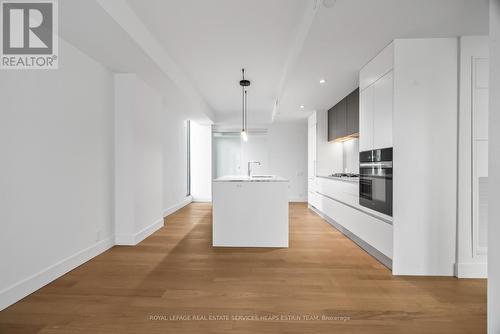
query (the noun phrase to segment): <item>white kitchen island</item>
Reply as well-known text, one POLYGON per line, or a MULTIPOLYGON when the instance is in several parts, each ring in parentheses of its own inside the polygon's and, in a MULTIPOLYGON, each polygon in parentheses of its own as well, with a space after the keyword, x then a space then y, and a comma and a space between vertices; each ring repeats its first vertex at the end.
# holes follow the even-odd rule
POLYGON ((288 247, 288 181, 280 176, 224 176, 213 181, 213 246, 230 247, 288 247))

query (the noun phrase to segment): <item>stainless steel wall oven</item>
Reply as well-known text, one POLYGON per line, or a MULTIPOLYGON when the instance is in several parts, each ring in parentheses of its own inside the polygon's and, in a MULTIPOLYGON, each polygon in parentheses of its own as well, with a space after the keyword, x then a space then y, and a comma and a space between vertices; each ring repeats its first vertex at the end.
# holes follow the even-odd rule
POLYGON ((393 208, 393 148, 384 148, 375 150, 360 152, 360 166, 359 171, 360 175, 359 192, 359 203, 363 206, 390 216, 392 216, 393 208))

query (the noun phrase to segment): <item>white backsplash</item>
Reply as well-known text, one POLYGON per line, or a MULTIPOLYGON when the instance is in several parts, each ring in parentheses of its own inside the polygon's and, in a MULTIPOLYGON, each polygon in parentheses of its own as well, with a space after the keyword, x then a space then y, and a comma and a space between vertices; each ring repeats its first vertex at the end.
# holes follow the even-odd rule
POLYGON ((344 168, 343 172, 350 173, 359 173, 359 140, 358 138, 343 142, 343 168, 344 168))
POLYGON ((328 142, 327 138, 328 136, 328 130, 327 111, 317 111, 317 167, 316 169, 317 175, 328 175, 335 173, 342 172, 343 166, 343 152, 342 143, 338 142, 328 142))

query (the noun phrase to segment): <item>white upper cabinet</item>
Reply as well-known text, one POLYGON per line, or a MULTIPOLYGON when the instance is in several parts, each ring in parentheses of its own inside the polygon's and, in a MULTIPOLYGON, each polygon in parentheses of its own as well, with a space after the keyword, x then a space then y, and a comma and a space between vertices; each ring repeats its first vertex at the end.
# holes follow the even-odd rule
POLYGON ((373 149, 377 149, 391 147, 393 146, 392 135, 393 119, 393 71, 390 71, 372 85, 374 93, 373 102, 373 149))
POLYGON ((364 151, 372 149, 373 145, 373 138, 374 108, 374 86, 369 86, 360 92, 359 127, 359 150, 364 151))
POLYGON ((393 133, 392 129, 393 125, 393 106, 394 84, 393 72, 394 56, 394 43, 391 43, 366 65, 361 70, 359 75, 360 89, 360 114, 359 121, 360 151, 392 147, 393 143, 392 139, 393 133))

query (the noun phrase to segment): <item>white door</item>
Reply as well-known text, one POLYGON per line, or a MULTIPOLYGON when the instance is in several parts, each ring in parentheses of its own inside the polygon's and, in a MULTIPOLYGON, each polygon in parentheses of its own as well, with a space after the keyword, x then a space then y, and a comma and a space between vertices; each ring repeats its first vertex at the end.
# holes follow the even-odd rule
POLYGON ((473 257, 475 257, 487 254, 487 247, 488 203, 488 108, 488 103, 489 93, 488 84, 489 78, 488 73, 489 69, 488 58, 472 58, 472 121, 473 125, 472 144, 473 156, 472 187, 473 213, 472 217, 473 233, 473 257))

